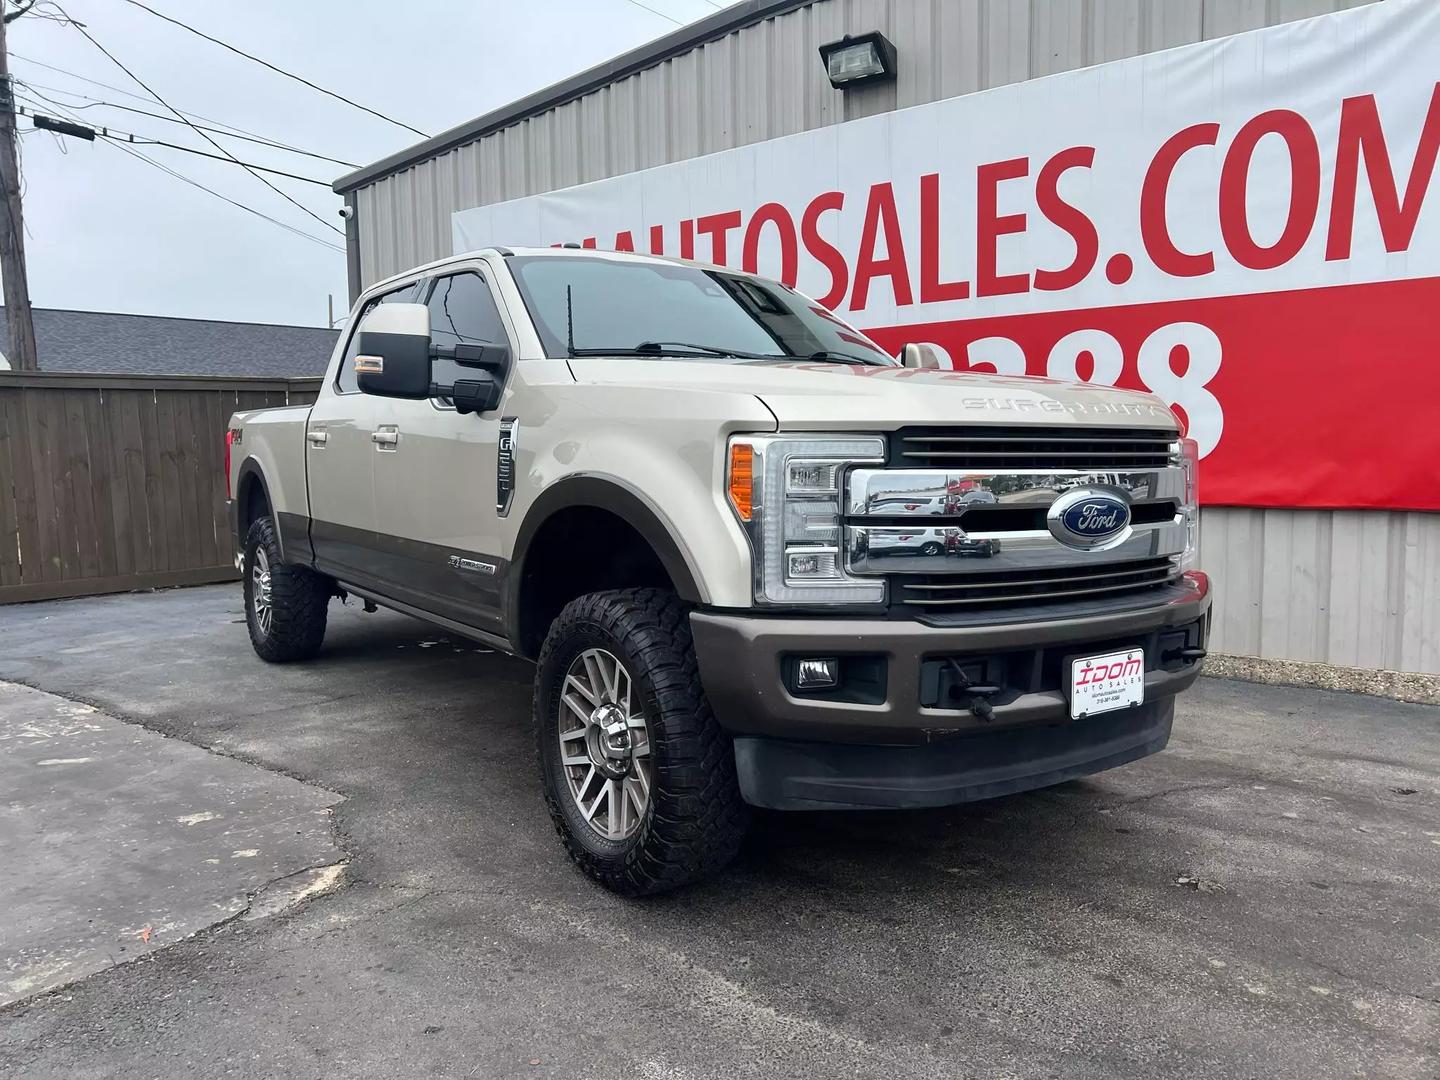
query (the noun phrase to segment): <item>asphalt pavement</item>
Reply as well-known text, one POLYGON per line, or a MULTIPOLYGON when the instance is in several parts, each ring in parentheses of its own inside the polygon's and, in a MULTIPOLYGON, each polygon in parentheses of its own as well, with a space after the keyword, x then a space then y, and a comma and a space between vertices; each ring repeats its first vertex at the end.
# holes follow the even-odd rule
MULTIPOLYGON (((939 812, 761 815, 744 858, 719 880, 668 897, 625 902, 589 884, 566 861, 540 801, 529 719, 531 669, 398 616, 335 606, 325 653, 310 665, 267 667, 250 652, 236 586, 0 608, 0 679, 38 688, 126 726, 204 748, 225 767, 242 762, 310 787, 280 814, 318 808, 345 865, 342 885, 272 914, 219 919, 193 935, 0 1009, 0 1076, 21 1078, 288 1077, 1021 1077, 1440 1077, 1440 709, 1373 698, 1204 679, 1182 699, 1170 749, 1145 761, 1054 789, 939 812)), ((1 847, 0 883, 32 866, 23 844, 1 847)), ((238 886, 263 895, 270 881, 238 886)))

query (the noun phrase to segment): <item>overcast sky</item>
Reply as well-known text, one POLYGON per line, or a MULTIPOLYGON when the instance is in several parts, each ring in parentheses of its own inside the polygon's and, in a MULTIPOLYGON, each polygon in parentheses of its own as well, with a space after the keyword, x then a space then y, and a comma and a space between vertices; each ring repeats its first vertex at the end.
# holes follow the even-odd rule
MULTIPOLYGON (((34 306, 315 325, 325 325, 327 294, 334 293, 337 312, 346 306, 346 257, 194 189, 110 145, 32 132, 20 137, 30 292, 34 306)), ((145 0, 148 6, 433 135, 676 29, 676 24, 628 0, 145 0)), ((363 166, 420 140, 418 136, 282 77, 119 0, 59 0, 65 11, 171 105, 282 142, 363 166)), ((37 93, 64 102, 85 122, 212 151, 183 125, 96 105, 76 94, 159 113, 163 108, 75 78, 79 75, 137 95, 145 92, 73 27, 27 15, 7 26, 18 94, 57 114, 37 93)), ((142 147, 144 153, 205 186, 343 248, 338 197, 324 187, 268 176, 322 219, 309 217, 238 167, 159 147, 142 147)), ((331 182, 349 168, 216 135, 239 158, 331 182)), ((643 0, 644 5, 687 23, 717 10, 718 0, 643 0)))

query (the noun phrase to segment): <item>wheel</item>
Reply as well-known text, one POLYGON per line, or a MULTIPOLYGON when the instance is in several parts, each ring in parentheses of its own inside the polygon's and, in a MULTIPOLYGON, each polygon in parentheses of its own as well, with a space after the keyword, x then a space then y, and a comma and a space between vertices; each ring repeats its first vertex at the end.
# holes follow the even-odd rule
POLYGON ((255 653, 268 662, 287 662, 312 658, 320 649, 326 627, 328 603, 332 591, 328 579, 306 567, 282 563, 273 520, 268 516, 257 519, 251 526, 245 541, 242 571, 247 626, 255 653))
POLYGON ((940 554, 944 551, 944 547, 940 542, 934 541, 930 541, 923 544, 921 548, 921 554, 932 557, 940 554))
POLYGON ((537 665, 534 718, 543 786, 550 815, 568 853, 587 875, 618 894, 636 896, 663 892, 703 878, 728 864, 738 852, 748 823, 748 809, 740 796, 731 740, 717 722, 700 687, 686 607, 675 595, 652 588, 593 593, 568 604, 552 624, 537 665))

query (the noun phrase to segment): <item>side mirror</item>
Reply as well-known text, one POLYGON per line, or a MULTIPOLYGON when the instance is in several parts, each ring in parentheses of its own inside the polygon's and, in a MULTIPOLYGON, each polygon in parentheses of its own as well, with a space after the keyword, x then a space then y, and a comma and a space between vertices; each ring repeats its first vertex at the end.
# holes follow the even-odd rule
POLYGON ((379 304, 361 322, 358 332, 359 347, 353 361, 360 390, 366 394, 409 399, 423 399, 431 396, 430 315, 425 305, 410 303, 379 304))
POLYGON ((909 369, 939 369, 941 365, 937 351, 933 346, 925 343, 909 343, 904 346, 902 353, 902 367, 909 369))
POLYGON ((479 378, 458 380, 450 388, 448 394, 458 414, 481 413, 494 409, 499 405, 502 387, 492 376, 486 374, 479 378))

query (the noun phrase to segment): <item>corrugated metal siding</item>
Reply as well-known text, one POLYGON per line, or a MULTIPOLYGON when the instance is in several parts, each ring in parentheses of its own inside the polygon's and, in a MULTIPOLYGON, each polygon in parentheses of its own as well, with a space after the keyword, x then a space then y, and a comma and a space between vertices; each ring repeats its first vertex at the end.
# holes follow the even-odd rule
POLYGON ((1202 517, 1202 566, 1212 574, 1217 587, 1213 647, 1217 652, 1440 674, 1440 514, 1369 511, 1318 511, 1209 508, 1202 517))
MULTIPOLYGON (((450 252, 452 211, 578 184, 911 105, 1360 5, 1370 0, 818 0, 815 4, 755 25, 357 191, 362 277, 367 283, 450 252), (900 51, 899 77, 894 84, 842 95, 829 86, 815 52, 819 44, 879 27, 900 51)), ((1217 581, 1216 651, 1440 674, 1440 515, 1342 511, 1213 509, 1204 514, 1204 562, 1217 581)))
POLYGON ((1370 0, 818 0, 812 5, 761 22, 357 191, 361 276, 365 284, 450 253, 450 214, 456 210, 552 190, 870 115, 1071 69, 1351 7, 1370 0), (815 50, 826 41, 879 28, 896 44, 901 59, 896 83, 840 94, 829 85, 815 50))

